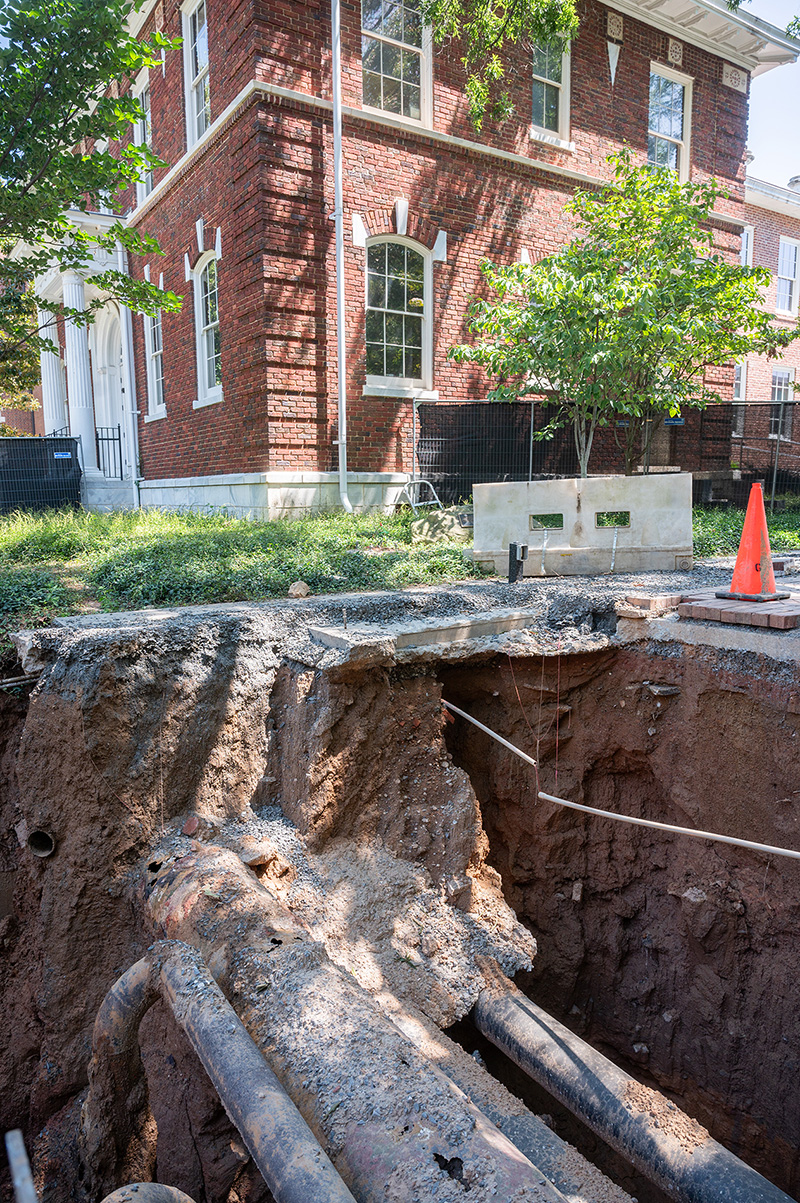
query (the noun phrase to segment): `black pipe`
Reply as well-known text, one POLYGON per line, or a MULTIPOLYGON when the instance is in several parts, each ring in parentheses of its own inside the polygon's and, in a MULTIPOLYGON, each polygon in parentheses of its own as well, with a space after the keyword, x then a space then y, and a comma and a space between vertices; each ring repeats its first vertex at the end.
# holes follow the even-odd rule
MULTIPOLYGON (((137 1029, 146 1011, 161 996, 187 1036, 277 1203, 356 1203, 352 1195, 220 989, 198 950, 177 941, 164 941, 154 946, 149 955, 130 967, 109 991, 95 1019, 89 1091, 82 1112, 83 1143, 91 1170, 100 1153, 121 1134, 106 1131, 115 1121, 114 1106, 125 1110, 139 1067, 137 1029), (109 1062, 115 1070, 114 1097, 110 1109, 98 1081, 97 1068, 109 1062)), ((124 1115, 116 1127, 124 1129, 124 1115)))
POLYGON ((509 542, 509 556, 508 583, 517 583, 523 579, 524 563, 528 556, 528 545, 523 543, 509 542))
POLYGON ((791 1198, 709 1136, 704 1129, 663 1096, 643 1086, 520 993, 512 983, 498 974, 496 981, 479 995, 472 1018, 479 1031, 601 1138, 678 1203, 794 1203, 791 1198))

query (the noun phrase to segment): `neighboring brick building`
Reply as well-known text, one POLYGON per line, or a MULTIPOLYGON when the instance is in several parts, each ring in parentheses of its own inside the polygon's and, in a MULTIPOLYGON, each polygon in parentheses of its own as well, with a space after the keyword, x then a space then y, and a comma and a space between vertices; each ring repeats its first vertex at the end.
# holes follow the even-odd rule
MULTIPOLYGON (((344 202, 346 221, 346 329, 351 496, 356 506, 392 498, 410 469, 413 402, 485 397, 486 384, 475 371, 446 362, 447 348, 465 337, 464 309, 480 285, 479 260, 535 259, 563 244, 572 231, 562 206, 576 188, 592 186, 607 175, 606 156, 626 143, 638 158, 671 163, 683 179, 719 178, 728 192, 715 222, 718 245, 737 256, 744 216, 744 173, 749 75, 796 59, 799 45, 755 17, 730 13, 718 0, 666 0, 657 7, 635 0, 608 6, 589 0, 582 5, 580 32, 568 56, 520 53, 509 75, 517 116, 478 135, 469 123, 458 50, 434 51, 419 21, 419 0, 364 0, 343 8, 344 202)), ((155 28, 184 39, 183 49, 166 53, 163 69, 135 82, 149 113, 138 134, 171 164, 129 196, 129 224, 158 236, 164 255, 131 265, 186 297, 182 311, 155 321, 113 312, 92 333, 95 412, 100 383, 105 415, 123 414, 126 473, 138 465, 144 504, 219 505, 264 513, 336 500, 337 381, 329 10, 327 3, 201 0, 150 0, 134 19, 144 34, 155 28)), ((687 467, 724 467, 730 455, 728 415, 705 447, 690 419, 681 433, 687 467)), ((51 428, 63 424, 64 404, 54 372, 44 411, 51 428)), ((732 371, 719 378, 730 389, 732 371)))
MULTIPOLYGON (((769 361, 763 356, 752 356, 736 368, 734 386, 732 462, 744 475, 755 473, 765 476, 770 490, 774 472, 777 491, 791 478, 793 492, 800 477, 800 394, 794 391, 795 382, 800 383, 800 344, 800 339, 789 346, 781 358, 769 361)), ((745 226, 742 238, 741 259, 743 263, 766 267, 773 277, 767 296, 767 304, 777 323, 796 326, 800 296, 800 176, 791 180, 788 188, 782 188, 747 176, 745 194, 745 226)))

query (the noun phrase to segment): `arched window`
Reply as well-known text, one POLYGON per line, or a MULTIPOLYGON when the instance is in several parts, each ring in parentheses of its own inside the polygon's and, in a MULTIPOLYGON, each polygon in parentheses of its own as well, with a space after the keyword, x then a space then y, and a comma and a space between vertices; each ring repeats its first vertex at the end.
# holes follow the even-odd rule
POLYGON ((430 309, 431 280, 430 251, 410 239, 395 238, 371 240, 367 247, 366 310, 366 361, 367 387, 400 393, 431 388, 431 348, 430 309))
POLYGON ((218 292, 218 264, 214 252, 201 256, 193 271, 194 292, 195 332, 197 359, 198 395, 195 408, 222 400, 221 348, 218 292))

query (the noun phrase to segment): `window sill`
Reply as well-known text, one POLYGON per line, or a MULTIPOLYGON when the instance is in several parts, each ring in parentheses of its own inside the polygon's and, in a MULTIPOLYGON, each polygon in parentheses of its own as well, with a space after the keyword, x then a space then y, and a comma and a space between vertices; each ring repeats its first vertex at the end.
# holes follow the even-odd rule
POLYGON ((532 140, 544 145, 570 153, 574 153, 576 149, 575 142, 563 139, 551 132, 536 126, 531 126, 529 129, 529 135, 532 140))
POLYGON ((196 410, 220 403, 222 402, 223 398, 221 390, 219 393, 202 398, 194 399, 191 406, 196 410))
POLYGON ((362 104, 361 111, 367 115, 374 115, 391 122, 401 128, 407 128, 413 131, 428 131, 433 129, 432 123, 417 119, 407 117, 401 114, 393 113, 387 110, 376 108, 362 104))
POLYGON ((164 408, 145 415, 143 421, 147 423, 164 419, 168 416, 165 408, 164 408))
POLYGON ((439 401, 439 390, 429 390, 419 386, 399 384, 379 385, 365 384, 362 391, 362 397, 377 397, 411 399, 419 401, 439 401))

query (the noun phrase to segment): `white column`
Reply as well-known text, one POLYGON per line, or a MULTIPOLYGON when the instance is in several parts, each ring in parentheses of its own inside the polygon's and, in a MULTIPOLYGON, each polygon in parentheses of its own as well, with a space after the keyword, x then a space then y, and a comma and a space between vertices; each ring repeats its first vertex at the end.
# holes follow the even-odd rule
MULTIPOLYGON (((87 478, 98 478, 102 476, 97 464, 91 373, 87 329, 68 317, 65 321, 65 342, 70 423, 70 431, 73 436, 80 436, 82 444, 84 473, 87 478)), ((63 274, 63 299, 66 307, 81 311, 85 309, 84 281, 77 272, 68 271, 63 274)))
POLYGON ((59 354, 58 333, 55 316, 46 311, 39 311, 38 317, 40 337, 53 345, 53 352, 43 349, 40 353, 40 360, 43 400, 43 413, 46 435, 67 427, 67 414, 63 392, 61 362, 59 354))

